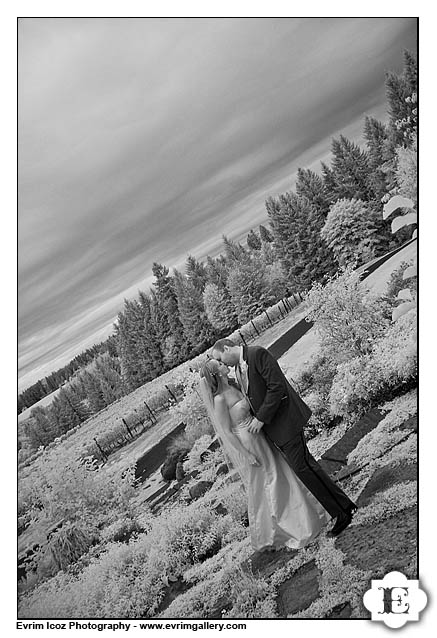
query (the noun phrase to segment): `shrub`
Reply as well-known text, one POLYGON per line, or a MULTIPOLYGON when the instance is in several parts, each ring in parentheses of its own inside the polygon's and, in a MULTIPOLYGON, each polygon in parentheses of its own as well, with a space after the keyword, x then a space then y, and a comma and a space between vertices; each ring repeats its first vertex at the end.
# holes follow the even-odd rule
POLYGON ((21 618, 64 618, 75 617, 98 618, 113 618, 150 617, 155 613, 163 597, 166 579, 182 575, 186 569, 212 555, 232 536, 231 530, 235 528, 241 536, 242 528, 229 515, 219 516, 211 510, 206 500, 200 499, 191 504, 178 506, 162 512, 160 516, 151 519, 149 531, 132 540, 128 544, 114 543, 108 544, 105 552, 95 559, 76 576, 62 572, 22 597, 19 614, 21 618))
POLYGON ((331 414, 342 416, 359 416, 383 400, 389 398, 401 390, 415 384, 417 375, 416 313, 413 309, 388 328, 386 335, 375 342, 372 352, 339 365, 329 396, 329 401, 331 414))
POLYGON ((398 187, 398 193, 403 196, 410 198, 415 204, 417 201, 417 138, 414 138, 413 144, 408 148, 401 146, 396 149, 397 160, 396 169, 396 180, 398 187))
POLYGON ((348 268, 342 273, 330 278, 324 286, 316 282, 306 296, 310 309, 307 317, 315 323, 315 330, 321 335, 321 350, 326 358, 330 359, 335 364, 370 352, 374 341, 383 335, 389 324, 390 308, 388 303, 366 291, 360 284, 359 275, 348 268))
POLYGON ((307 364, 300 370, 296 376, 296 382, 300 394, 305 395, 309 392, 316 393, 320 396, 326 395, 329 391, 336 372, 337 365, 333 359, 322 352, 317 352, 311 358, 307 364))
POLYGON ((271 618, 275 618, 275 593, 265 579, 256 577, 241 568, 239 564, 227 558, 222 565, 222 569, 211 577, 202 580, 195 585, 187 592, 178 597, 160 616, 167 618, 271 618))
POLYGON ((101 540, 104 542, 128 542, 133 535, 137 535, 145 531, 144 528, 137 519, 125 516, 110 524, 110 525, 104 528, 101 534, 101 540))
POLYGON ((397 297, 399 291, 405 289, 406 285, 408 285, 413 297, 417 294, 417 279, 412 277, 408 279, 408 284, 403 278, 404 271, 410 266, 414 264, 415 260, 411 260, 410 262, 403 261, 391 274, 390 278, 387 284, 386 292, 386 296, 393 299, 397 297))

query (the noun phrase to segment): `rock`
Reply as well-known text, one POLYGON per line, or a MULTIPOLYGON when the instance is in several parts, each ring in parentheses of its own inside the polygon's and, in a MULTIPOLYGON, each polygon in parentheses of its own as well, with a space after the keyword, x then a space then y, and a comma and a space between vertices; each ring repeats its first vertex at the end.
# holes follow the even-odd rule
POLYGON ((228 514, 228 510, 224 507, 222 503, 219 503, 213 507, 213 509, 217 514, 221 516, 226 516, 224 515, 228 514))
POLYGON ((179 462, 182 462, 186 455, 186 451, 178 451, 169 454, 166 458, 161 468, 161 473, 164 479, 164 480, 171 481, 176 479, 176 468, 179 462))
POLYGON ((183 465, 181 461, 178 461, 176 465, 175 476, 176 480, 180 481, 184 478, 185 474, 183 467, 183 465))
POLYGON ((279 618, 286 618, 290 615, 303 610, 310 606, 312 602, 318 598, 319 594, 319 586, 318 582, 320 573, 316 565, 314 559, 301 567, 288 579, 281 584, 278 590, 277 606, 279 618))
POLYGON ((203 495, 212 487, 213 483, 210 481, 201 481, 189 488, 189 494, 192 500, 195 500, 203 495))
POLYGON ((349 602, 345 602, 340 604, 336 606, 327 613, 324 617, 326 619, 345 619, 351 618, 352 608, 349 602))
POLYGON ((296 556, 297 550, 287 548, 283 547, 275 551, 256 551, 245 561, 242 564, 243 569, 250 571, 253 575, 268 578, 275 572, 283 567, 296 556))
POLYGON ((228 473, 229 473, 229 469, 226 463, 222 463, 222 464, 218 466, 216 472, 216 476, 224 475, 228 473))

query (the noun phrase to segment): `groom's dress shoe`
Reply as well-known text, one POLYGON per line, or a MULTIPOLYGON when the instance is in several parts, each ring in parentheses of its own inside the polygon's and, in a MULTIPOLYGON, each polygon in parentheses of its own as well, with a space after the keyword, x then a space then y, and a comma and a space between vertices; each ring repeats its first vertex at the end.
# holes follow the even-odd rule
POLYGON ((348 507, 346 511, 341 513, 337 518, 335 523, 332 529, 329 533, 329 536, 334 537, 338 536, 352 521, 353 514, 357 509, 356 505, 353 504, 348 507))

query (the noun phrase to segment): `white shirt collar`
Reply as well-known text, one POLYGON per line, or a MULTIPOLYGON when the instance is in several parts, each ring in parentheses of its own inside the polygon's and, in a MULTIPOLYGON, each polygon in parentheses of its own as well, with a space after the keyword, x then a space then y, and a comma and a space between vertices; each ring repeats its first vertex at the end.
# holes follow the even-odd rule
POLYGON ((240 355, 239 362, 240 366, 244 366, 246 362, 245 361, 243 355, 243 346, 240 346, 240 355))

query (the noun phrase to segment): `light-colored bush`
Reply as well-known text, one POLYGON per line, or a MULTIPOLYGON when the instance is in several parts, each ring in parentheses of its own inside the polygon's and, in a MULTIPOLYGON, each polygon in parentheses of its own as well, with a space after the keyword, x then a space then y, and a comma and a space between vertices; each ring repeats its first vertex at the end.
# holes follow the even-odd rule
POLYGON ((333 277, 323 286, 316 282, 306 296, 310 309, 307 317, 315 323, 315 329, 321 336, 321 351, 325 357, 336 363, 370 352, 376 339, 383 335, 389 324, 390 306, 380 298, 365 290, 360 284, 359 275, 348 267, 344 272, 333 277))
POLYGON ((416 204, 417 202, 417 139, 415 138, 411 146, 407 148, 399 147, 396 150, 396 180, 398 187, 398 193, 403 196, 409 198, 416 204))
POLYGON ((188 505, 184 504, 162 512, 160 516, 152 519, 148 533, 142 534, 127 544, 108 544, 105 553, 92 561, 77 577, 63 572, 21 597, 19 614, 21 618, 116 617, 150 617, 156 612, 164 592, 166 580, 170 577, 179 577, 186 569, 218 551, 228 538, 242 538, 242 534, 247 533, 230 515, 220 516, 213 512, 207 501, 200 499, 188 505), (238 535, 230 533, 234 527, 238 535))
POLYGON ((358 416, 385 398, 393 391, 409 383, 414 383, 417 373, 416 311, 413 309, 389 327, 385 335, 374 343, 371 353, 353 359, 338 366, 338 370, 333 382, 329 396, 330 411, 333 415, 348 416, 358 416))

